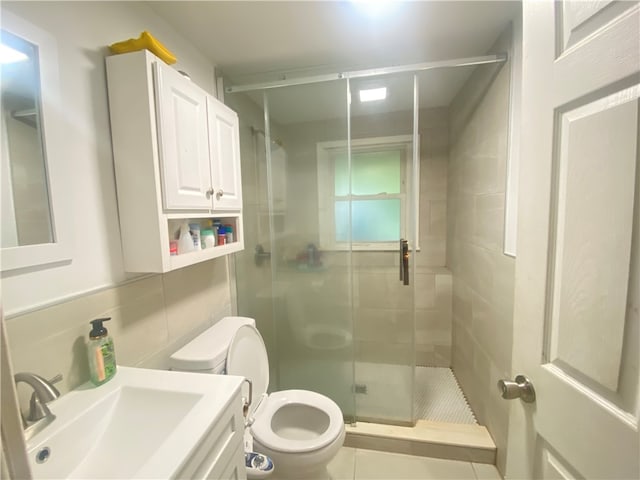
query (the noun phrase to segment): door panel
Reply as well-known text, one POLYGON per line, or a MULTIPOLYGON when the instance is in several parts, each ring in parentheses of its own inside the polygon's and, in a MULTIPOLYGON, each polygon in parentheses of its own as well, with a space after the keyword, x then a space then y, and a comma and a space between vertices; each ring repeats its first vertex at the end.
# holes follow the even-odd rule
POLYGON ((156 103, 159 121, 159 149, 163 188, 164 208, 168 210, 175 209, 194 209, 207 210, 211 208, 211 203, 206 194, 211 187, 210 176, 206 102, 207 95, 204 91, 171 68, 155 62, 154 69, 156 88, 156 103))
POLYGON ((517 478, 637 478, 640 474, 638 420, 638 338, 639 216, 638 124, 640 81, 640 5, 636 2, 523 2, 523 63, 522 106, 523 124, 519 192, 519 217, 514 316, 513 372, 527 375, 536 388, 536 405, 512 404, 506 477, 517 478))
POLYGON ((557 38, 558 44, 558 52, 560 53, 582 41, 590 35, 595 33, 601 26, 613 20, 622 13, 634 7, 634 2, 607 0, 566 0, 557 3, 557 16, 558 34, 557 38))
POLYGON ((558 115, 557 125, 559 141, 555 164, 557 182, 554 214, 557 219, 555 231, 555 257, 552 261, 549 282, 553 289, 550 304, 548 361, 568 371, 576 371, 587 377, 587 382, 616 392, 621 361, 629 277, 634 201, 638 122, 638 88, 630 88, 558 115))
POLYGON ((536 453, 535 474, 533 478, 539 479, 560 480, 573 480, 583 478, 577 474, 567 462, 542 439, 538 437, 536 445, 536 453))

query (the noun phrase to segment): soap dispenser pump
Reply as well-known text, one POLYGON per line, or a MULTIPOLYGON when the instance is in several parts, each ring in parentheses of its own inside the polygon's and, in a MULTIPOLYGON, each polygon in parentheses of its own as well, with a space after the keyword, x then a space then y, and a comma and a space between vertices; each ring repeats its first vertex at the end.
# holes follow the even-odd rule
POLYGON ((103 326, 103 322, 111 319, 109 318, 100 318, 91 321, 92 329, 89 334, 88 353, 91 380, 93 384, 100 385, 111 379, 116 374, 116 361, 113 341, 109 335, 107 329, 103 326))

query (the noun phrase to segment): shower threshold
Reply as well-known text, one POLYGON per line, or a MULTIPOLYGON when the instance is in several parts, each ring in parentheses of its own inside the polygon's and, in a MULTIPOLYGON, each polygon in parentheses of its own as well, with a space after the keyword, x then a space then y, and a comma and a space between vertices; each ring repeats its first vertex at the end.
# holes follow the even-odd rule
POLYGON ((350 447, 421 456, 480 463, 495 464, 496 456, 496 446, 487 429, 483 426, 471 424, 457 424, 431 421, 427 420, 418 420, 414 427, 399 426, 358 421, 353 425, 346 425, 346 435, 345 446, 350 447))

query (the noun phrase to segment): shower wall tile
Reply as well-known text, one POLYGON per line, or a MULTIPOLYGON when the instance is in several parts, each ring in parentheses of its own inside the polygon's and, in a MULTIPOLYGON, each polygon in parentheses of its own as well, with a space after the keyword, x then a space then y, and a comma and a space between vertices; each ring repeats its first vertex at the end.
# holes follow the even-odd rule
POLYGON ((504 192, 481 195, 475 196, 475 219, 473 236, 475 244, 493 251, 501 250, 503 246, 504 231, 505 199, 504 192))
POLYGON ((167 325, 170 337, 179 338, 191 331, 198 326, 212 320, 210 317, 229 305, 229 292, 226 257, 221 257, 211 261, 199 263, 188 269, 180 269, 163 275, 165 294, 167 325))
POLYGON ((416 273, 414 278, 415 280, 415 295, 414 304, 417 309, 422 309, 435 308, 436 304, 436 275, 432 274, 428 274, 416 273))
MULTIPOLYGON (((504 453, 507 441, 508 403, 501 399, 495 386, 498 380, 511 374, 513 314, 514 259, 503 255, 505 185, 506 180, 508 116, 510 67, 508 63, 499 68, 493 67, 476 69, 450 106, 450 130, 449 171, 447 196, 447 263, 452 272, 452 316, 453 320, 452 365, 465 394, 480 423, 487 426, 498 448, 497 458, 499 470, 504 473, 504 453)), ((507 29, 497 42, 493 51, 503 51, 509 49, 510 33, 507 29)))
POLYGON ((395 343, 408 343, 412 342, 413 328, 412 310, 383 309, 359 308, 354 310, 354 329, 356 336, 360 340, 370 342, 377 342, 383 344, 388 342, 395 343))
POLYGON ((444 266, 446 261, 446 247, 445 238, 441 237, 425 235, 420 240, 420 246, 421 250, 415 254, 416 256, 416 262, 419 267, 431 266, 444 266))
MULTIPOLYGON (((377 364, 400 365, 411 366, 415 360, 413 354, 413 350, 410 343, 375 342, 357 341, 355 352, 355 358, 356 362, 361 362, 377 364)), ((356 375, 356 382, 359 382, 359 380, 356 375)))

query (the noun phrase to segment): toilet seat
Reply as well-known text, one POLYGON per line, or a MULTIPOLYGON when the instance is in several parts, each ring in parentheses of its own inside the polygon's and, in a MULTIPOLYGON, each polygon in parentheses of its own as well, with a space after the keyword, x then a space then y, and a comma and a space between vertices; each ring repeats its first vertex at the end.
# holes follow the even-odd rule
POLYGON ((262 337, 253 325, 242 325, 238 329, 230 343, 227 355, 227 374, 243 376, 251 380, 253 385, 253 398, 249 410, 249 418, 253 419, 251 432, 256 440, 276 451, 288 453, 301 453, 319 450, 337 439, 344 428, 344 423, 341 410, 330 398, 315 392, 302 390, 288 390, 266 394, 269 382, 268 357, 262 337))
POLYGON ((253 417, 257 409, 263 402, 262 400, 266 395, 269 383, 269 366, 267 352, 262 337, 254 326, 249 324, 246 324, 239 327, 231 340, 227 353, 226 364, 227 374, 242 376, 248 379, 252 382, 252 401, 249 407, 249 418, 253 417))
MULTIPOLYGON (((274 450, 286 453, 300 453, 318 450, 330 444, 338 438, 344 427, 344 422, 341 410, 332 400, 325 396, 315 392, 303 390, 284 390, 286 391, 275 392, 268 396, 254 422, 251 428, 251 432, 256 440, 274 450), (299 410, 298 415, 303 412, 312 415, 305 415, 308 422, 315 420, 313 425, 301 425, 295 421, 290 424, 312 429, 321 429, 319 433, 307 431, 305 436, 311 437, 302 439, 297 435, 283 435, 276 432, 278 428, 276 420, 279 411, 283 414, 289 408, 295 408, 299 410), (290 438, 294 436, 299 438, 290 438)), ((284 431, 288 425, 282 425, 284 431)), ((281 417, 286 420, 286 414, 281 417)))

